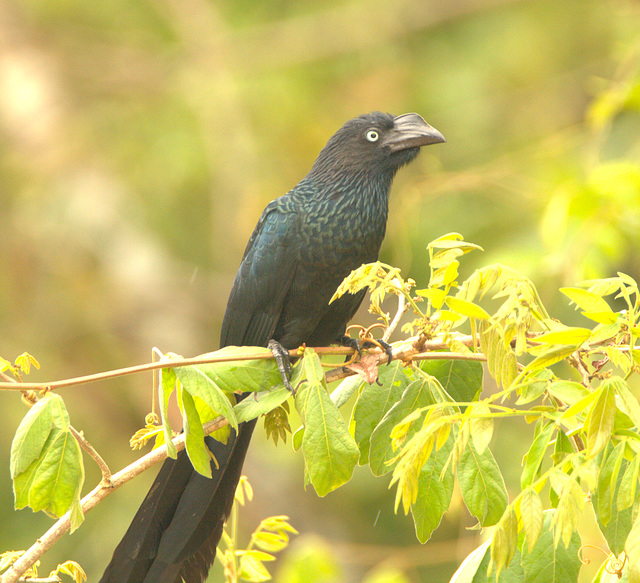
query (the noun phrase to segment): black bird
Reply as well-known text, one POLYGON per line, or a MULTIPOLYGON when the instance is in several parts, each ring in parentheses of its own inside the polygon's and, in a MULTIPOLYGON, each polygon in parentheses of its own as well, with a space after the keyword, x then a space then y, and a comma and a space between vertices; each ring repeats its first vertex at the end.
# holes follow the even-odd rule
MULTIPOLYGON (((397 116, 376 112, 351 119, 333 136, 322 150, 308 175, 292 190, 266 207, 248 243, 230 295, 223 322, 220 345, 266 346, 274 339, 285 349, 294 349, 304 343, 310 346, 321 346, 340 341, 347 324, 363 300, 364 292, 345 296, 329 305, 329 300, 343 279, 361 264, 375 261, 385 234, 390 186, 397 170, 414 159, 423 145, 445 142, 444 136, 414 113, 397 116)), ((237 433, 233 432, 226 445, 207 437, 207 443, 219 465, 219 470, 212 464, 212 478, 203 477, 193 469, 184 451, 179 452, 177 460, 167 459, 102 577, 101 583, 203 583, 213 561, 224 523, 229 514, 245 456, 256 420, 241 424, 237 433)))

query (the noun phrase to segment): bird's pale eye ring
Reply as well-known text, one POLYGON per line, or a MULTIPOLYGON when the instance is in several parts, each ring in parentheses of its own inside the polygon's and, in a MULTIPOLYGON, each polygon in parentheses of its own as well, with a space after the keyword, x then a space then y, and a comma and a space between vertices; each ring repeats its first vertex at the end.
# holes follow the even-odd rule
POLYGON ((379 137, 379 133, 377 130, 373 129, 369 129, 365 134, 365 138, 370 142, 374 142, 378 141, 379 137))

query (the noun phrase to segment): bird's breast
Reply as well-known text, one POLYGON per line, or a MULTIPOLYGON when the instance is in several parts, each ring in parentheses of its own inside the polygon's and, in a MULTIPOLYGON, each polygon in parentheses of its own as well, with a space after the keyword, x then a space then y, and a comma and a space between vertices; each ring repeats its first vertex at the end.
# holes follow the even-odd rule
POLYGON ((355 211, 347 212, 313 215, 305 218, 303 231, 305 235, 302 239, 304 248, 300 249, 300 255, 303 262, 329 268, 338 268, 348 265, 350 270, 352 265, 359 266, 361 263, 376 260, 386 229, 386 213, 364 218, 362 211, 355 211))

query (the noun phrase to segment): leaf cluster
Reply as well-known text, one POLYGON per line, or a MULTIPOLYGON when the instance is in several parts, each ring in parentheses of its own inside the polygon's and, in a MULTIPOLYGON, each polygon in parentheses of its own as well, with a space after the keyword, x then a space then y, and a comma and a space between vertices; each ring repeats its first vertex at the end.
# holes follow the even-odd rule
MULTIPOLYGON (((390 485, 396 489, 396 507, 412 515, 418 539, 426 543, 451 505, 456 480, 464 503, 479 528, 492 528, 492 538, 465 561, 454 581, 480 581, 489 576, 504 580, 542 577, 549 581, 575 581, 579 568, 579 520, 590 503, 613 556, 625 553, 625 568, 633 576, 640 568, 638 505, 640 405, 632 381, 639 364, 640 306, 638 284, 627 275, 589 281, 561 290, 593 326, 572 327, 550 317, 531 281, 505 266, 493 265, 479 269, 460 282, 459 259, 476 248, 454 233, 430 243, 431 278, 426 287, 414 291, 415 282, 403 280, 399 270, 379 263, 362 266, 348 277, 336 294, 353 293, 368 287, 376 310, 387 293, 395 293, 414 313, 406 328, 418 348, 436 338, 443 353, 413 353, 378 370, 376 382, 371 382, 370 371, 345 379, 330 393, 318 352, 303 346, 290 378, 295 397, 286 389, 273 359, 255 357, 270 354, 267 349, 228 347, 214 354, 233 360, 186 366, 176 354, 164 354, 158 388, 159 422, 151 417, 134 441, 137 446, 154 436, 156 445, 167 444, 168 455, 177 455, 167 414, 170 396, 175 394, 182 417, 185 448, 196 470, 206 476, 216 463, 205 444, 203 424, 215 418, 227 420, 212 436, 224 443, 231 428, 264 414, 268 434, 283 441, 289 429, 290 403, 294 405, 303 425, 293 433, 292 444, 305 458, 305 480, 322 497, 349 481, 357 464, 367 465, 375 476, 390 475, 390 485), (508 495, 500 467, 491 450, 497 418, 519 418, 532 427, 531 444, 523 460, 519 491, 508 495), (487 384, 478 356, 484 359, 494 382, 487 384), (609 305, 608 297, 624 302, 625 309, 617 312, 609 305), (555 580, 544 578, 547 566, 554 565, 555 580), (238 392, 252 393, 238 403, 235 397, 238 392)), ((80 524, 79 495, 83 473, 79 444, 73 436, 61 397, 46 392, 24 418, 13 441, 11 466, 17 505, 58 515, 71 508, 80 524), (50 480, 54 471, 66 480, 50 480)), ((285 526, 271 522, 262 524, 245 551, 227 550, 223 560, 228 577, 258 581, 269 575, 264 565, 269 551, 287 543, 285 526)))

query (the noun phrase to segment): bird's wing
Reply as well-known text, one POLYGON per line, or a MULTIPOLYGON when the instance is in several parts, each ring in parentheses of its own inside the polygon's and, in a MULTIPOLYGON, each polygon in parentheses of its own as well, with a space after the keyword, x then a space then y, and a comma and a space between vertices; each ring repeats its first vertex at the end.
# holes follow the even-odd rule
POLYGON ((286 208, 281 199, 276 199, 266 207, 249 241, 240 267, 231 291, 222 326, 220 346, 234 345, 239 346, 266 346, 275 329, 282 310, 283 303, 293 280, 297 263, 295 259, 297 251, 292 244, 295 239, 292 235, 297 230, 298 216, 291 208, 286 208))

